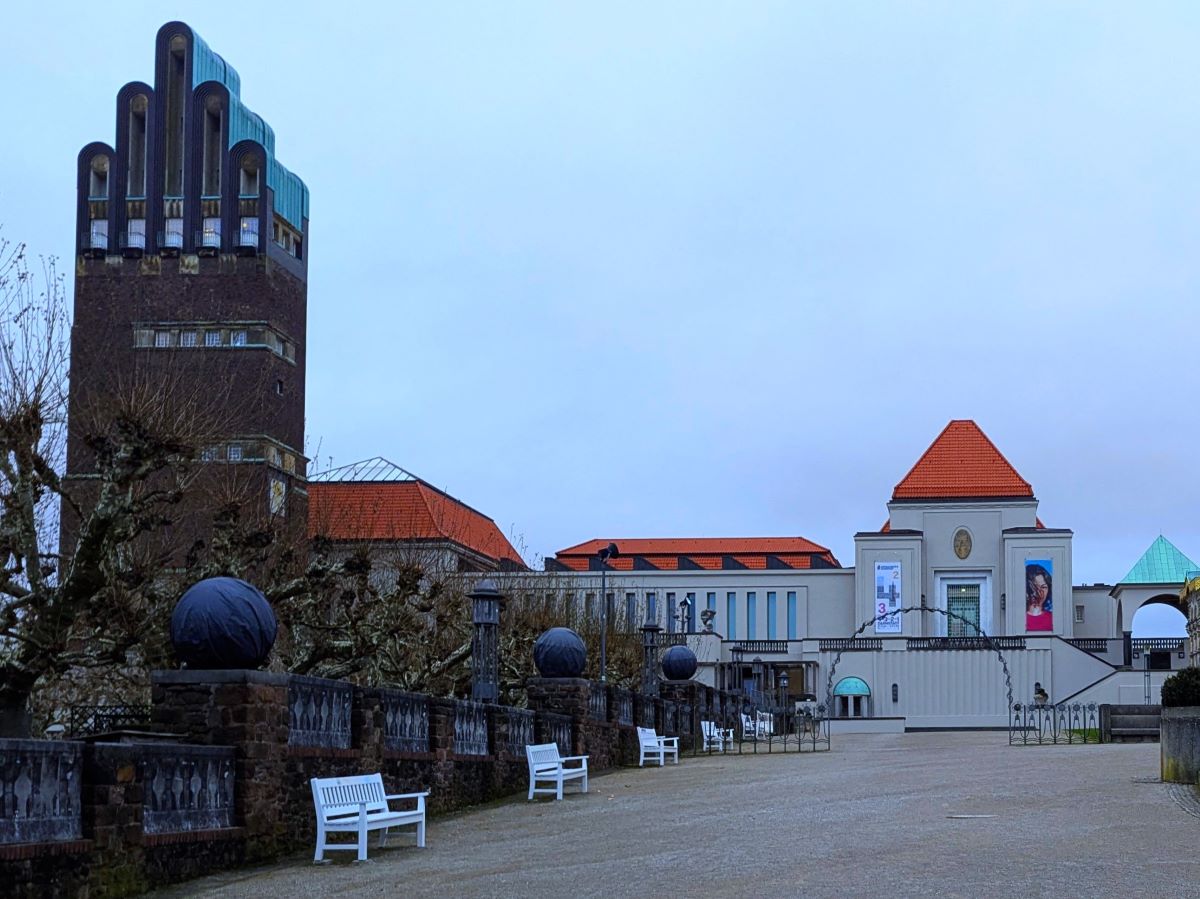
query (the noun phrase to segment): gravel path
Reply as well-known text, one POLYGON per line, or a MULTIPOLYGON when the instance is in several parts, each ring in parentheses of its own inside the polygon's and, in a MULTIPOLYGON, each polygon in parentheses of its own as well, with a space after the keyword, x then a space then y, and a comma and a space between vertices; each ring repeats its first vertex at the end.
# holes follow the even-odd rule
POLYGON ((1158 744, 1009 747, 1002 732, 835 735, 831 753, 687 758, 678 767, 621 771, 592 779, 590 794, 530 803, 520 799, 430 821, 427 850, 416 850, 407 836, 395 840, 399 848, 371 851, 371 862, 313 866, 310 855, 267 868, 249 869, 197 880, 154 895, 168 897, 434 896, 591 897, 703 896, 810 897, 867 895, 994 897, 1200 896, 1200 819, 1188 813, 1170 787, 1153 781, 1158 772, 1158 744))

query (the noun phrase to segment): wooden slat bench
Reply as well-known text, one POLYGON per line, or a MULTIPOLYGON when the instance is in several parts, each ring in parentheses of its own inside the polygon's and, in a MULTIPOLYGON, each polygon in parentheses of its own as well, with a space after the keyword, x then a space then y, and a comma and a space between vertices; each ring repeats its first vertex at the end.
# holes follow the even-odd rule
POLYGON ((526 745, 526 750, 530 781, 528 800, 533 800, 535 793, 554 793, 556 800, 562 800, 564 782, 570 780, 581 780, 581 792, 588 793, 588 755, 561 757, 556 743, 526 745), (535 787, 539 781, 553 783, 552 787, 535 787), (566 762, 579 763, 567 767, 566 762))
POLYGON ((647 758, 657 758, 660 767, 664 765, 667 755, 672 755, 677 765, 679 761, 678 750, 678 737, 669 737, 659 736, 652 728, 637 727, 640 747, 640 753, 639 766, 643 766, 647 758))
POLYGON ((379 845, 385 846, 388 829, 393 827, 416 825, 416 846, 425 847, 425 799, 430 793, 385 794, 381 773, 348 777, 311 779, 317 827, 315 862, 323 861, 325 851, 342 850, 357 850, 358 861, 367 860, 367 833, 373 830, 381 830, 379 845), (331 843, 326 839, 329 833, 357 833, 357 840, 353 843, 331 843), (416 800, 416 809, 393 810, 388 806, 390 800, 416 800))

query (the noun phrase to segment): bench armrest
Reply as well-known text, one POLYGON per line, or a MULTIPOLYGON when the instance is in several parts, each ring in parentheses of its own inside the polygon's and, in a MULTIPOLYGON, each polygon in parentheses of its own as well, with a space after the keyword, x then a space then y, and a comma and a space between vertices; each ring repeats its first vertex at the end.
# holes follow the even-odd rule
POLYGON ((430 796, 430 791, 426 791, 422 792, 403 794, 395 794, 385 795, 385 799, 389 800, 424 797, 430 796))
POLYGON ((573 756, 561 757, 559 761, 569 761, 582 760, 586 761, 589 757, 588 755, 581 755, 579 756, 573 756))

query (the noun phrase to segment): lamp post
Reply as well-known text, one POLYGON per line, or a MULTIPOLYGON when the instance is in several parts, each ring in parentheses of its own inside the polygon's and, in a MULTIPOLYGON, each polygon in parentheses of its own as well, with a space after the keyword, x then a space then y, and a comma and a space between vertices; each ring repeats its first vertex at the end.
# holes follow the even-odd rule
POLYGON ((780 672, 779 679, 779 683, 781 695, 781 705, 786 708, 788 704, 789 675, 786 669, 780 672))
POLYGON ((607 547, 602 548, 598 553, 601 573, 601 588, 600 595, 601 607, 600 626, 601 630, 600 639, 600 682, 606 682, 606 647, 607 615, 608 607, 606 591, 606 573, 608 560, 619 556, 619 550, 616 544, 610 542, 607 547))

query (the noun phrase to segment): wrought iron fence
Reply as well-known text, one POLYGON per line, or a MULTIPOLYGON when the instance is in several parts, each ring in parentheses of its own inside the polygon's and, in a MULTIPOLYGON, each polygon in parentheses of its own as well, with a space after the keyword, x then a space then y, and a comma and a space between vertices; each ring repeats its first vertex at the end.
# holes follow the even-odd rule
POLYGON ((1024 704, 1015 702, 1010 710, 1008 736, 1010 745, 1051 744, 1084 744, 1100 742, 1099 713, 1096 703, 1024 704))
POLYGON ((1090 653, 1103 653, 1107 652, 1108 642, 1107 638, 1071 638, 1066 641, 1077 648, 1090 653))
POLYGON ((882 650, 883 641, 879 638, 828 638, 818 640, 819 651, 826 652, 867 651, 877 651, 882 650))
POLYGON ((151 706, 136 704, 112 704, 108 705, 74 705, 69 707, 68 731, 72 737, 82 737, 119 730, 145 728, 151 724, 151 706))
POLYGON ((293 675, 289 678, 288 693, 289 717, 289 745, 329 748, 349 748, 351 744, 351 716, 353 689, 349 683, 305 676, 293 675))
POLYGON ((382 702, 384 721, 384 749, 406 752, 428 752, 430 744, 429 719, 429 699, 427 695, 390 690, 382 690, 382 702))
POLYGON ((0 844, 73 840, 82 836, 81 802, 82 744, 60 741, 0 739, 0 844))
POLYGON ((524 756, 525 747, 535 743, 535 723, 536 713, 530 710, 510 708, 507 710, 508 720, 508 730, 505 746, 513 756, 524 756))
POLYGON ((606 721, 608 709, 607 696, 607 688, 605 684, 601 682, 592 682, 589 700, 589 708, 590 716, 593 720, 602 721, 606 721))
POLYGON ((488 719, 487 708, 484 704, 467 700, 457 700, 455 704, 454 727, 454 751, 459 754, 470 755, 487 755, 489 750, 488 719))
POLYGON ((144 792, 143 831, 149 834, 180 832, 226 828, 233 826, 235 783, 235 756, 233 748, 186 745, 146 745, 141 748, 144 792))
POLYGON ((730 705, 730 713, 724 717, 716 713, 711 718, 701 718, 695 731, 696 737, 693 743, 692 755, 726 753, 749 754, 781 752, 809 752, 828 751, 831 746, 830 724, 824 705, 814 705, 810 708, 775 707, 769 710, 745 706, 743 711, 737 711, 730 705))
POLYGON ((643 727, 656 728, 657 726, 655 704, 647 699, 643 699, 640 709, 638 725, 643 727))

